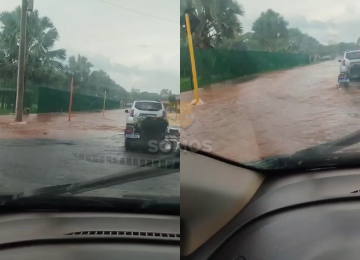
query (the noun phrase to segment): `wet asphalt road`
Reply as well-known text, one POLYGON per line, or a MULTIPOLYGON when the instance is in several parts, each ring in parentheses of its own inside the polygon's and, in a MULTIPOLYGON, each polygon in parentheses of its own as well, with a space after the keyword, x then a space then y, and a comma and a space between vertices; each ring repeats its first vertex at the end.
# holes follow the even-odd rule
MULTIPOLYGON (((115 134, 110 136, 96 138, 92 137, 77 139, 42 139, 38 138, 18 139, 0 139, 0 187, 1 191, 19 191, 27 189, 84 181, 128 170, 134 168, 145 159, 151 160, 165 155, 157 154, 152 154, 146 151, 126 152, 124 148, 124 136, 120 134, 115 134)), ((144 180, 113 187, 106 188, 90 193, 92 194, 108 196, 148 196, 150 197, 159 195, 166 196, 180 195, 180 174, 173 174, 171 175, 144 180)))

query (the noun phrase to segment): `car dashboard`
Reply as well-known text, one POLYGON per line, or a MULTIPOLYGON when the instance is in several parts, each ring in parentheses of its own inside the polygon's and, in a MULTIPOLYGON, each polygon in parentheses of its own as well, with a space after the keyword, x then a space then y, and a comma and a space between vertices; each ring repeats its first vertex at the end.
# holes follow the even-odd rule
POLYGON ((88 259, 122 259, 126 260, 135 259, 171 260, 179 259, 180 249, 180 218, 175 216, 127 214, 74 213, 28 213, 20 214, 1 215, 0 220, 0 259, 18 260, 23 259, 88 259))
POLYGON ((321 169, 298 172, 265 173, 243 168, 198 154, 187 152, 181 159, 181 215, 184 225, 181 253, 181 259, 198 260, 212 259, 217 260, 312 260, 359 259, 360 251, 360 192, 360 170, 356 168, 352 169, 321 169), (182 167, 195 160, 199 168, 182 167), (200 180, 200 165, 202 176, 207 175, 206 180, 200 180), (198 213, 193 213, 189 210, 199 208, 198 213), (197 199, 189 200, 190 196, 197 199), (207 196, 200 196, 206 192, 207 196))

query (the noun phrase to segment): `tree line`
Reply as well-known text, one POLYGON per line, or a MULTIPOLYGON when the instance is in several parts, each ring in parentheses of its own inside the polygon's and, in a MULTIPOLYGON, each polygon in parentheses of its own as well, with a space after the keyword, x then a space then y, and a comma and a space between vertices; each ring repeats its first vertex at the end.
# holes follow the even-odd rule
MULTIPOLYGON (((103 96, 106 89, 107 96, 114 99, 123 100, 130 102, 139 98, 148 99, 152 98, 159 99, 165 98, 159 93, 140 92, 140 90, 133 90, 129 92, 124 88, 113 80, 104 70, 93 70, 93 64, 83 55, 72 56, 68 57, 65 49, 55 49, 55 45, 59 38, 59 32, 48 16, 40 16, 38 10, 35 10, 27 15, 27 22, 25 78, 25 88, 36 85, 45 86, 62 90, 69 90, 72 78, 74 82, 74 91, 79 93, 96 96, 103 96)), ((16 88, 16 82, 18 66, 21 7, 19 6, 13 10, 0 13, 0 88, 16 88)))
MULTIPOLYGON (((271 9, 262 12, 252 25, 252 31, 244 33, 241 18, 245 12, 243 6, 235 0, 180 0, 180 16, 186 12, 197 18, 198 25, 193 32, 193 40, 195 48, 209 49, 214 48, 223 48, 239 50, 281 52, 286 52, 324 56, 329 55, 337 56, 343 53, 344 51, 358 49, 360 42, 360 37, 357 43, 347 43, 343 42, 339 43, 330 43, 326 45, 322 44, 315 38, 303 32, 297 28, 289 28, 289 24, 283 16, 277 12, 271 9)), ((182 24, 180 31, 180 41, 181 45, 187 45, 186 27, 182 24)))

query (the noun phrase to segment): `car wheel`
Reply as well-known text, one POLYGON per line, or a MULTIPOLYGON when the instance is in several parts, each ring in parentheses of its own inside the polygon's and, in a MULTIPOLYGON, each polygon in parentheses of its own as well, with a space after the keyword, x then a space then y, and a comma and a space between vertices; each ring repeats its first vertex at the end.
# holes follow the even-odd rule
POLYGON ((133 146, 132 148, 131 143, 129 139, 125 139, 125 150, 131 152, 129 151, 133 151, 133 146))

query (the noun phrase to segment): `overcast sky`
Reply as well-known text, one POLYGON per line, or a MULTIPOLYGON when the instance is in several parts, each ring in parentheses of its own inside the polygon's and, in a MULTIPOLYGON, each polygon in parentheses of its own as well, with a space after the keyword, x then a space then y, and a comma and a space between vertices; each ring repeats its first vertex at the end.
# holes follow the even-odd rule
MULTIPOLYGON (((162 89, 170 89, 175 93, 179 93, 179 67, 180 59, 179 36, 179 0, 104 0, 129 9, 166 19, 161 20, 122 9, 113 5, 106 4, 100 0, 34 0, 35 10, 37 8, 42 16, 47 16, 52 20, 59 32, 60 38, 57 44, 57 48, 66 48, 68 55, 75 55, 80 54, 88 57, 97 69, 103 69, 119 84, 129 91, 133 87, 138 88, 142 91, 158 92, 162 89)), ((21 4, 21 0, 0 0, 0 11, 9 11, 21 4)))
MULTIPOLYGON (((39 10, 40 14, 50 17, 60 33, 60 39, 56 47, 67 49, 69 55, 81 54, 87 56, 97 69, 102 69, 109 73, 114 80, 129 91, 132 87, 139 88, 143 91, 157 92, 164 88, 170 89, 174 92, 179 93, 179 65, 180 61, 179 38, 179 0, 103 0, 130 9, 162 18, 166 20, 157 19, 122 9, 105 3, 100 0, 35 0, 35 8, 39 10)), ((348 0, 253 0, 238 0, 245 8, 245 15, 242 19, 244 27, 244 32, 251 30, 252 23, 262 12, 270 8, 282 14, 289 22, 291 27, 296 27, 313 36, 323 43, 327 43, 331 40, 336 41, 355 41, 360 35, 358 28, 360 24, 360 1, 348 0)), ((11 10, 21 3, 21 0, 0 0, 0 11, 11 10)))
POLYGON ((348 0, 267 0, 238 0, 243 6, 245 11, 245 15, 242 19, 244 27, 244 32, 250 31, 254 20, 260 16, 261 12, 265 11, 270 8, 284 16, 289 23, 289 27, 297 27, 302 31, 311 35, 323 43, 328 44, 330 40, 338 42, 355 42, 360 36, 360 1, 348 0))

